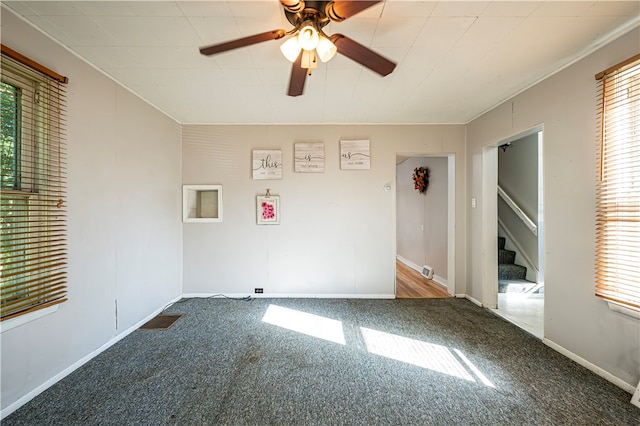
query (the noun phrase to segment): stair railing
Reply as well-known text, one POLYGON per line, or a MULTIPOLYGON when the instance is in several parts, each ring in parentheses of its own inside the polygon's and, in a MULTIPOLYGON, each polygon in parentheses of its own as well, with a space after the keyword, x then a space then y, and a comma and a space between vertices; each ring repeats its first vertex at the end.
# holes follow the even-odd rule
POLYGON ((538 235, 537 226, 516 203, 498 184, 497 190, 498 194, 522 221, 527 228, 537 237, 538 235))

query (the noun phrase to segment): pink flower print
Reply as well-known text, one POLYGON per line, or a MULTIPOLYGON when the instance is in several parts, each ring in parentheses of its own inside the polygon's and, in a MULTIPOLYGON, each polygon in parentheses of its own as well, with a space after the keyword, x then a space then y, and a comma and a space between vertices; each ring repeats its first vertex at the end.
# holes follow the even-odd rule
POLYGON ((262 202, 262 216, 263 220, 265 220, 274 219, 275 217, 274 205, 272 203, 266 202, 262 202))

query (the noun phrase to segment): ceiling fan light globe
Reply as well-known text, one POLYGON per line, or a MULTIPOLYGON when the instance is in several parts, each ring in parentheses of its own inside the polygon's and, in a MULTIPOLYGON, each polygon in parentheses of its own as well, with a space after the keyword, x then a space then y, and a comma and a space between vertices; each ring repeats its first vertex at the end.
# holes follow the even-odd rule
POLYGON ((331 42, 332 41, 325 37, 320 37, 317 48, 316 49, 318 56, 322 62, 327 62, 332 59, 337 51, 335 44, 331 42))
POLYGON ((311 25, 307 25, 301 28, 297 36, 299 46, 303 49, 308 51, 316 49, 319 41, 319 35, 317 30, 311 25))
POLYGON ((280 47, 280 49, 285 58, 291 62, 295 62, 301 50, 301 48, 296 37, 292 37, 283 43, 280 47))

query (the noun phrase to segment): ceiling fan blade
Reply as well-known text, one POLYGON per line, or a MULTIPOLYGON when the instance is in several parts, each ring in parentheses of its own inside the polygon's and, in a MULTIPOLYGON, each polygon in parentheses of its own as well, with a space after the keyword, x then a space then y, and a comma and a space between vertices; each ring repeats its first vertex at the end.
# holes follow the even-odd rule
POLYGON ((360 12, 381 2, 382 0, 373 1, 363 0, 336 0, 327 4, 326 9, 326 13, 333 21, 340 22, 360 12))
POLYGON ((306 81, 307 69, 301 67, 303 52, 301 52, 295 62, 293 63, 291 73, 288 91, 287 95, 293 97, 302 95, 304 90, 304 86, 306 81))
POLYGON ((281 29, 271 31, 242 38, 218 44, 202 47, 199 49, 201 54, 206 55, 212 55, 234 49, 251 45, 270 40, 278 39, 284 37, 285 31, 281 29))
POLYGON ((355 61, 377 73, 383 76, 390 74, 394 69, 396 64, 383 57, 370 49, 341 34, 333 34, 330 38, 335 45, 339 53, 355 61))

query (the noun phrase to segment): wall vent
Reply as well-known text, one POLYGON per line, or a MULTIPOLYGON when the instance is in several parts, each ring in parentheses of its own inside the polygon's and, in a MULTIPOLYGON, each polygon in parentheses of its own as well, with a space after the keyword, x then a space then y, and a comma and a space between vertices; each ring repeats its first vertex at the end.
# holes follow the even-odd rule
POLYGON ((434 272, 433 268, 427 265, 424 265, 422 269, 422 270, 421 274, 428 279, 433 279, 433 276, 434 272))

